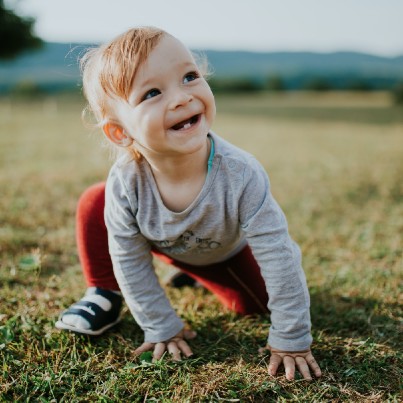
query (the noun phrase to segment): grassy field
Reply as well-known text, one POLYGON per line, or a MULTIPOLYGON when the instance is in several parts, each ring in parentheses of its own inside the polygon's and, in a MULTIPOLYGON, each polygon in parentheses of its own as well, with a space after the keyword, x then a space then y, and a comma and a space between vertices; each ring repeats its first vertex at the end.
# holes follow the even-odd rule
MULTIPOLYGON (((312 301, 313 349, 324 373, 320 380, 287 382, 283 374, 275 378, 267 376, 267 357, 257 356, 257 348, 265 343, 269 322, 269 317, 238 317, 221 307, 214 297, 202 289, 167 290, 178 312, 199 334, 191 345, 197 357, 178 363, 166 359, 154 365, 133 358, 133 351, 142 341, 142 333, 126 309, 120 325, 102 337, 92 339, 55 330, 54 324, 59 312, 81 296, 85 289, 75 248, 74 233, 75 204, 80 194, 88 185, 104 179, 111 163, 106 149, 102 147, 99 133, 85 129, 80 119, 81 99, 50 98, 34 101, 0 100, 0 255, 0 401, 89 401, 178 402, 219 401, 228 402, 311 401, 400 402, 403 398, 401 386, 402 374, 403 174, 403 109, 392 106, 388 94, 303 94, 263 95, 217 98, 218 114, 214 130, 225 138, 255 154, 269 172, 274 194, 287 214, 291 234, 301 246, 312 301)), ((167 269, 158 267, 162 277, 167 269)))

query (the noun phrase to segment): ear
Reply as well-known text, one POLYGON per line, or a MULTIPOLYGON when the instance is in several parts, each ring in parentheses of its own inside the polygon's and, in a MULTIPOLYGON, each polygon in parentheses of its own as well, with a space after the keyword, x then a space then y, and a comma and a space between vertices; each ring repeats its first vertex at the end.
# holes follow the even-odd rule
POLYGON ((117 145, 122 147, 126 147, 132 144, 133 140, 131 137, 126 134, 125 133, 123 128, 119 125, 115 123, 109 122, 104 124, 103 129, 104 132, 108 139, 117 145))

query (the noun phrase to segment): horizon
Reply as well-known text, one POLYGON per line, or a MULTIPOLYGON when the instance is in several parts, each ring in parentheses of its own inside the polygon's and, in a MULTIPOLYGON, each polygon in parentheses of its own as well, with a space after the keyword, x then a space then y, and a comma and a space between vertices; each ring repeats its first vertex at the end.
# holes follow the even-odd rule
MULTIPOLYGON (((225 48, 196 48, 192 47, 191 50, 198 52, 230 52, 258 54, 280 54, 284 53, 299 54, 315 54, 320 55, 343 54, 357 54, 388 59, 394 59, 403 57, 403 50, 400 54, 392 55, 385 55, 362 51, 343 49, 330 51, 312 50, 288 50, 286 49, 270 50, 237 49, 225 48)), ((102 42, 86 42, 64 41, 46 41, 42 41, 46 44, 72 45, 79 46, 98 46, 102 44, 102 42)), ((41 48, 37 50, 31 50, 23 54, 40 52, 41 48)))

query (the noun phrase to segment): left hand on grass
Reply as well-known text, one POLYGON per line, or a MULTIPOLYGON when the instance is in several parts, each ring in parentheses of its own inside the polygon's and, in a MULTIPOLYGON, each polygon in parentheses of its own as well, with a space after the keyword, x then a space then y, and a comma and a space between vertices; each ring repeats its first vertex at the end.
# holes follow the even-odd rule
POLYGON ((313 374, 317 377, 321 377, 321 370, 310 350, 300 351, 283 351, 274 349, 269 346, 266 346, 259 349, 260 355, 270 350, 271 354, 268 370, 270 375, 275 376, 280 365, 283 364, 285 369, 286 378, 289 380, 293 380, 295 375, 295 368, 297 368, 305 380, 312 380, 312 377, 309 368, 312 370, 313 374))
POLYGON ((189 357, 193 355, 193 353, 186 341, 195 338, 197 334, 191 329, 187 328, 182 330, 175 336, 163 342, 155 343, 146 342, 136 349, 134 353, 138 356, 143 353, 149 351, 153 351, 153 357, 152 361, 160 360, 166 351, 171 354, 173 361, 181 361, 182 356, 189 357))

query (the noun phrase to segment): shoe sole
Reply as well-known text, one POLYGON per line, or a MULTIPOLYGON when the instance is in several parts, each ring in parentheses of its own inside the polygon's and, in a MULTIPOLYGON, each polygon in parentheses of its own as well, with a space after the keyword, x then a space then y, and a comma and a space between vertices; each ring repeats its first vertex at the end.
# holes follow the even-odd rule
POLYGON ((117 324, 121 321, 121 317, 119 319, 112 323, 110 323, 102 328, 97 330, 86 329, 82 329, 69 325, 66 324, 60 320, 59 320, 55 323, 55 327, 60 330, 67 330, 71 331, 75 333, 83 334, 87 335, 96 336, 100 335, 109 329, 117 324))

